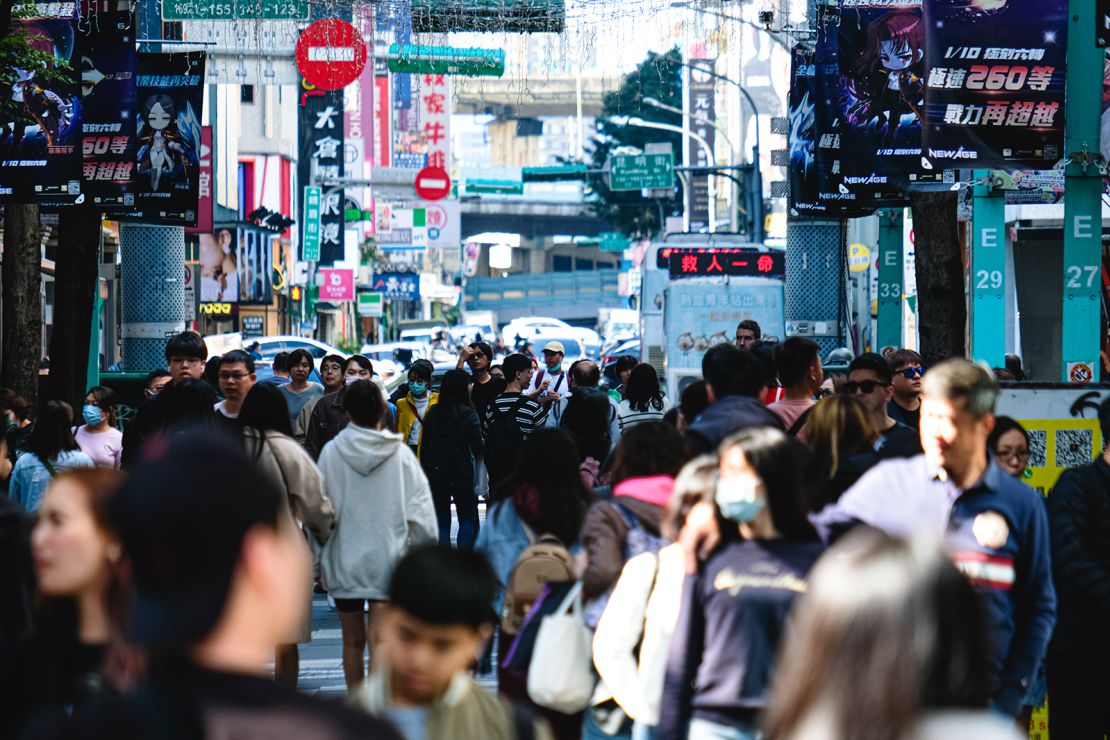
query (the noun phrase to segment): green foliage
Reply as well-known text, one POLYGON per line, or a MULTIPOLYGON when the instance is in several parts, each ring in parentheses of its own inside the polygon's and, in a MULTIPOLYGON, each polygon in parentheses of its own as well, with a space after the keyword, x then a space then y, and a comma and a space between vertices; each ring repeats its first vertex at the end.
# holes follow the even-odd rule
MULTIPOLYGON (((598 135, 592 139, 591 167, 601 169, 610 155, 644 150, 645 144, 667 142, 672 144, 676 163, 681 161, 682 134, 641 127, 619 126, 606 119, 611 116, 629 116, 676 126, 682 126, 682 116, 643 103, 644 98, 652 98, 666 105, 682 109, 681 56, 676 48, 664 54, 651 53, 634 71, 625 76, 619 89, 606 94, 603 103, 603 117, 597 123, 598 135)), ((639 191, 610 191, 601 176, 590 176, 589 183, 592 193, 590 205, 592 211, 631 238, 645 238, 653 235, 661 229, 660 215, 670 215, 680 210, 681 204, 676 191, 671 197, 658 202, 644 199, 639 191)))
POLYGON ((20 103, 12 100, 11 91, 20 70, 36 70, 36 82, 48 86, 66 87, 70 84, 72 71, 68 62, 56 59, 52 53, 36 49, 28 42, 32 39, 21 21, 37 17, 38 13, 33 0, 0 0, 10 4, 10 25, 3 23, 4 17, 0 14, 0 122, 13 122, 19 125, 31 125, 35 121, 20 103))

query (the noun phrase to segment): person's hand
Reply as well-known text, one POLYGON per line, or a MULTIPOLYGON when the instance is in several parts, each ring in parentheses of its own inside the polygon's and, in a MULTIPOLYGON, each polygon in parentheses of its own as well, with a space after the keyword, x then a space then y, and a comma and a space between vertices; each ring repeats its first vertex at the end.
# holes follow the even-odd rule
POLYGON ((558 392, 550 391, 546 393, 545 397, 548 402, 555 402, 559 400, 560 396, 558 392))
POLYGON ((699 562, 705 560, 719 543, 721 534, 716 515, 716 510, 713 505, 703 501, 696 504, 690 511, 680 532, 678 540, 685 552, 686 573, 692 575, 698 572, 699 562))
POLYGON ((538 389, 541 392, 545 392, 550 384, 550 379, 545 379, 540 385, 538 389))

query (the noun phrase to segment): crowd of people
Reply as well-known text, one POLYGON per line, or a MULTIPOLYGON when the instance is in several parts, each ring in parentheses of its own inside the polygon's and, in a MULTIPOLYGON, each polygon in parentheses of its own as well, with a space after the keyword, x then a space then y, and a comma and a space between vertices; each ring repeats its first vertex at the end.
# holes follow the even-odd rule
MULTIPOLYGON (((120 432, 113 391, 90 388, 79 418, 65 401, 47 400, 35 411, 12 391, 0 390, 6 496, 0 496, 0 735, 17 737, 530 739, 801 740, 1018 738, 1049 692, 1053 740, 1100 738, 1110 730, 1103 665, 1110 651, 1110 453, 1064 474, 1047 500, 1024 484, 1030 437, 1018 422, 995 414, 999 385, 992 370, 959 358, 929 366, 911 349, 861 354, 834 378, 826 378, 818 345, 803 337, 767 342, 754 322, 743 321, 735 339, 705 352, 701 378, 668 399, 652 365, 621 359, 616 388, 602 389, 599 365, 584 359, 564 368, 564 346, 550 341, 537 359, 474 342, 437 382, 430 362, 416 361, 391 394, 365 357, 324 356, 313 384, 311 355, 292 351, 274 378, 256 383, 255 356, 239 349, 210 359, 201 336, 186 331, 167 341, 165 367, 149 374, 143 404, 120 432), (347 705, 298 694, 299 646, 310 640, 312 591, 326 592, 339 615, 347 705), (497 694, 480 687, 475 676, 496 676, 497 694)), ((1099 407, 1104 439, 1110 435, 1110 400, 1099 407)))

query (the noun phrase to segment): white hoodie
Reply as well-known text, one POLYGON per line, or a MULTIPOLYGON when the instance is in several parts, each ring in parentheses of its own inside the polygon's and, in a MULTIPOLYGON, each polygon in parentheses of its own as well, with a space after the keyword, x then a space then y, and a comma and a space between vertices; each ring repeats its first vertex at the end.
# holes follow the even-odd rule
POLYGON ((387 600, 390 577, 397 562, 410 547, 438 539, 438 529, 429 485, 416 457, 402 442, 401 436, 388 431, 377 431, 349 423, 321 452, 318 465, 324 480, 325 493, 333 504, 336 524, 334 532, 324 547, 321 558, 324 584, 333 598, 387 600))

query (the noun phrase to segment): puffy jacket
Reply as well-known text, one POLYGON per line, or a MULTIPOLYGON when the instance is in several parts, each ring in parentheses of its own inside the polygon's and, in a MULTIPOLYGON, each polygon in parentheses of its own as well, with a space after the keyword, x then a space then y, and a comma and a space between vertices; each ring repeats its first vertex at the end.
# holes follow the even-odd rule
POLYGON ((1052 652, 1063 657, 1076 656, 1110 660, 1110 558, 1110 466, 1100 457, 1093 464, 1065 471, 1047 498, 1053 575, 1058 600, 1057 625, 1051 646, 1052 652))
POLYGON ((714 452, 723 440, 733 433, 749 428, 758 427, 771 427, 785 432, 781 419, 756 399, 742 396, 729 396, 719 400, 703 412, 688 428, 687 436, 690 445, 695 453, 714 452))
MULTIPOLYGON (((401 436, 403 441, 407 443, 413 426, 417 421, 417 409, 413 398, 410 394, 398 399, 396 403, 397 413, 396 430, 401 436)), ((429 392, 428 405, 424 412, 424 417, 438 403, 438 393, 429 392)), ((418 456, 422 454, 422 450, 424 435, 423 422, 418 445, 418 456)))
MULTIPOLYGON (((586 599, 592 599, 606 592, 618 579, 625 564, 625 543, 629 530, 629 524, 611 501, 598 501, 588 510, 582 528, 581 540, 588 553, 588 564, 582 576, 583 592, 586 599)), ((664 490, 654 483, 670 484, 666 489, 667 498, 673 487, 673 479, 661 475, 648 478, 632 479, 621 482, 614 490, 614 502, 618 503, 631 513, 646 531, 653 535, 659 535, 663 506, 659 501, 663 498, 644 495, 648 487, 658 488, 657 493, 664 490)))

